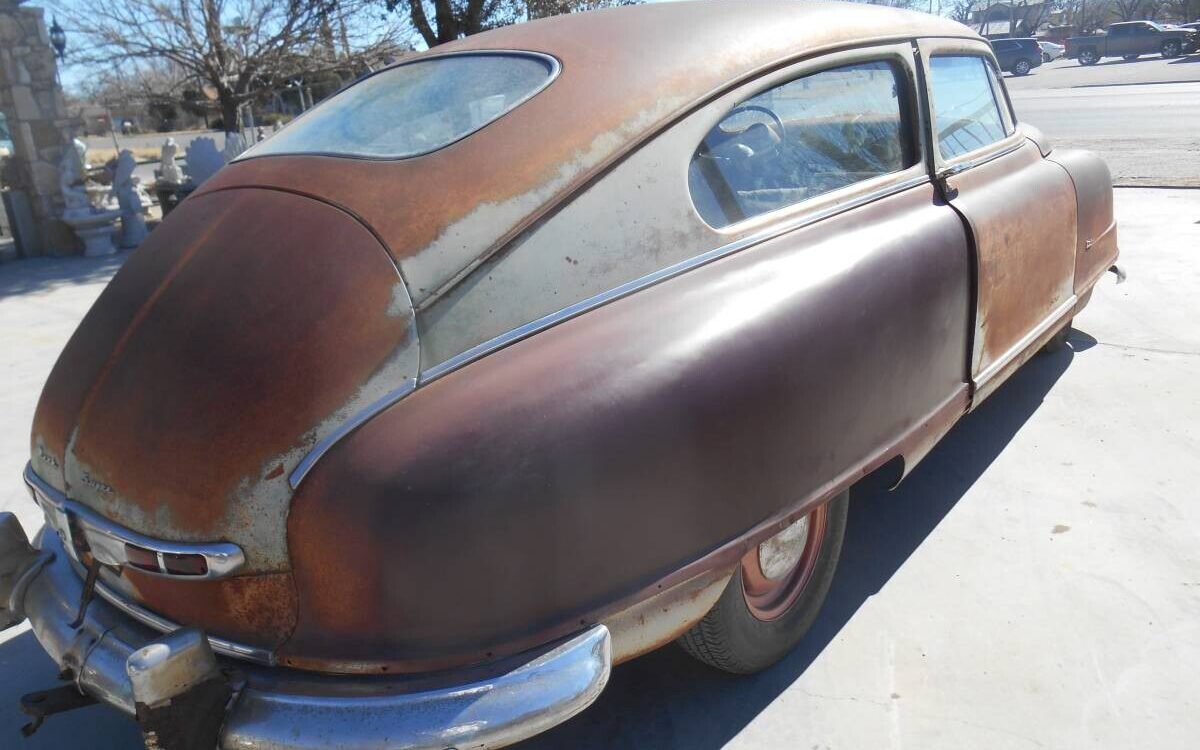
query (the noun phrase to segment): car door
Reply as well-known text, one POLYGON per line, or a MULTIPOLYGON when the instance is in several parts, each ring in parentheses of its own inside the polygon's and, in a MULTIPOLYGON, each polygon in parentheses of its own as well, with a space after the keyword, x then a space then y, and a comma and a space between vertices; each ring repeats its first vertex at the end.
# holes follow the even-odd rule
POLYGON ((1130 46, 1125 54, 1145 54, 1158 52, 1159 42, 1157 30, 1148 24, 1141 23, 1131 27, 1130 46))
POLYGON ((1011 65, 1013 61, 1014 43, 1004 40, 996 40, 992 45, 999 65, 1002 70, 1007 70, 1011 65))
POLYGON ((1014 116, 988 48, 981 42, 966 40, 921 40, 919 45, 930 130, 931 161, 944 196, 965 220, 972 238, 976 272, 975 313, 970 368, 976 405, 984 399, 1046 338, 1052 335, 1072 310, 1076 220, 1074 185, 1063 168, 1044 159, 1038 146, 1016 128, 1014 116))
POLYGON ((1125 24, 1118 24, 1109 27, 1106 39, 1105 48, 1105 55, 1110 56, 1115 56, 1128 54, 1134 41, 1133 29, 1132 26, 1125 24))

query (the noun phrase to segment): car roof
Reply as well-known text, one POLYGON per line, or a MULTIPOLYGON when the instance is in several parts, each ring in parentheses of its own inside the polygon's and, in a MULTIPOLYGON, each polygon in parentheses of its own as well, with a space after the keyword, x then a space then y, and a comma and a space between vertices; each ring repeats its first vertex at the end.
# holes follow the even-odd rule
POLYGON ((535 96, 482 129, 448 147, 414 159, 374 160, 282 155, 238 160, 205 183, 201 193, 249 184, 295 190, 298 175, 303 173, 305 194, 349 208, 373 228, 400 266, 417 306, 459 280, 495 250, 556 207, 645 140, 729 88, 798 58, 849 47, 927 37, 981 38, 969 28, 952 20, 909 11, 856 3, 779 0, 706 0, 699 2, 656 3, 557 16, 485 32, 439 46, 404 61, 479 50, 523 50, 550 54, 562 63, 557 79, 535 96))
POLYGON ((435 47, 429 54, 476 49, 524 49, 562 56, 584 44, 609 57, 614 68, 636 66, 643 76, 661 67, 706 68, 718 60, 726 63, 723 76, 730 77, 806 51, 918 37, 956 37, 979 38, 973 30, 955 21, 923 13, 855 2, 797 2, 793 0, 696 0, 681 2, 652 3, 568 14, 504 27, 435 47))

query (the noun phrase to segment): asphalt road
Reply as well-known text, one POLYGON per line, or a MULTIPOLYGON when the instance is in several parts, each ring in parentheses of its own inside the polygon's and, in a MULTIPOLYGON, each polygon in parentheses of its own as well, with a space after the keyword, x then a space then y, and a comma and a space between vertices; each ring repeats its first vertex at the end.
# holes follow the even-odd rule
POLYGON ((1170 60, 1153 57, 1127 63, 1119 59, 1094 66, 1081 66, 1074 61, 1060 61, 1040 67, 1026 77, 1004 76, 1019 119, 1040 127, 1057 148, 1085 148, 1099 153, 1109 165, 1116 185, 1200 186, 1200 53, 1170 60))

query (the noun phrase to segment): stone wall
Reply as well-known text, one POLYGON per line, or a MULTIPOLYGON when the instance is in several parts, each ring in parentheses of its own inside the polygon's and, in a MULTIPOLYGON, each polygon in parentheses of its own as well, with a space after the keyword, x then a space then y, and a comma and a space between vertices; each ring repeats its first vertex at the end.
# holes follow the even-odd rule
POLYGON ((13 156, 9 158, 3 176, 4 188, 25 192, 33 219, 35 237, 23 237, 24 253, 63 255, 79 251, 74 235, 58 218, 63 210, 59 186, 58 163, 69 132, 76 124, 68 116, 61 88, 58 84, 56 60, 50 45, 42 8, 18 7, 21 0, 0 0, 0 109, 6 116, 14 146, 13 156))

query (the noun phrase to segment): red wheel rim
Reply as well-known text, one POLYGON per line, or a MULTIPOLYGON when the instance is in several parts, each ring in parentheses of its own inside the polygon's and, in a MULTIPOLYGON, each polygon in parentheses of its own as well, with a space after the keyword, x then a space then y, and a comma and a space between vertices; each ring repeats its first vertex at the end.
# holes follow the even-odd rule
POLYGON ((742 558, 741 567, 744 599, 751 614, 758 620, 769 621, 782 616, 798 598, 809 582, 815 569, 827 525, 827 507, 822 505, 763 543, 754 547, 742 558), (796 561, 781 572, 777 569, 781 558, 797 557, 796 561), (772 574, 764 572, 765 566, 772 574))

